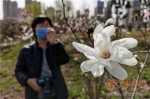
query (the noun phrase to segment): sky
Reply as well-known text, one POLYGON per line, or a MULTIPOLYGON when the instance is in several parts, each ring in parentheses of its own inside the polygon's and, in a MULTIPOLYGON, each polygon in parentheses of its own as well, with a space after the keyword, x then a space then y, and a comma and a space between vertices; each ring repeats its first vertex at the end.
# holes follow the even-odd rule
MULTIPOLYGON (((84 8, 89 8, 90 12, 90 15, 93 15, 94 13, 94 8, 95 8, 97 4, 97 0, 71 0, 73 4, 74 10, 75 11, 84 9, 83 8, 83 6, 86 6, 84 8)), ((49 7, 47 6, 55 7, 55 0, 38 0, 36 1, 40 1, 46 5, 44 6, 46 6, 49 7)), ((25 6, 25 0, 10 0, 13 1, 17 1, 19 9, 20 8, 24 8, 25 6)), ((3 19, 3 0, 0 0, 0 19, 3 19)), ((105 0, 100 0, 103 1, 105 0)))

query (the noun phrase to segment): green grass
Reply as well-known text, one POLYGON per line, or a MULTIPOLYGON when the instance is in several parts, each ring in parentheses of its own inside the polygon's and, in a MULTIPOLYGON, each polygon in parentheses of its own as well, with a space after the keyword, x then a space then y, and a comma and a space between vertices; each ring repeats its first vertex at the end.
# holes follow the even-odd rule
POLYGON ((85 93, 81 95, 81 99, 89 99, 89 98, 86 93, 85 93))
POLYGON ((7 83, 14 84, 18 83, 17 79, 15 78, 8 78, 7 81, 7 83))
POLYGON ((106 92, 108 92, 108 90, 106 86, 102 86, 102 90, 106 92))
POLYGON ((6 90, 4 88, 0 87, 0 93, 2 93, 6 90))
POLYGON ((77 80, 76 82, 75 80, 75 84, 78 85, 82 84, 82 81, 81 80, 77 80))
POLYGON ((71 99, 75 99, 76 98, 81 96, 76 92, 74 91, 76 90, 70 89, 69 90, 69 95, 71 99))
POLYGON ((6 83, 1 81, 0 84, 0 85, 4 85, 6 83))
POLYGON ((110 98, 113 99, 117 99, 119 98, 115 95, 114 95, 110 98))
POLYGON ((149 92, 143 92, 142 95, 146 98, 150 98, 150 96, 149 92))
POLYGON ((135 96, 134 99, 142 99, 138 96, 135 96))
POLYGON ((0 70, 0 76, 3 77, 7 77, 8 76, 8 72, 6 71, 4 71, 0 70))
POLYGON ((105 99, 107 97, 105 93, 102 93, 101 96, 102 97, 105 99))
POLYGON ((74 60, 75 59, 71 57, 70 62, 69 63, 70 67, 79 67, 81 63, 81 62, 74 60))
POLYGON ((2 61, 1 65, 4 66, 12 66, 13 64, 13 62, 9 60, 6 59, 5 61, 2 61))
POLYGON ((18 92, 21 92, 25 89, 21 88, 16 88, 17 93, 18 92))

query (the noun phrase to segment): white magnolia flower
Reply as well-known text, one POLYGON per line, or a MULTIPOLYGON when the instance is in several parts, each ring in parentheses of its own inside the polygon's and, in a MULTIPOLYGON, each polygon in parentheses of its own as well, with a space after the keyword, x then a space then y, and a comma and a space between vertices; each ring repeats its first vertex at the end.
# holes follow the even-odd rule
POLYGON ((91 60, 84 61, 81 65, 80 67, 83 72, 87 72, 91 71, 94 76, 101 76, 104 72, 104 66, 108 72, 112 75, 118 79, 122 80, 126 78, 127 77, 127 73, 123 67, 120 64, 125 64, 126 65, 133 66, 137 64, 137 60, 133 57, 133 55, 128 49, 132 48, 136 46, 137 46, 138 41, 132 38, 125 38, 111 42, 110 40, 110 36, 111 36, 115 33, 115 29, 114 25, 109 26, 103 29, 103 27, 99 24, 96 28, 93 34, 94 42, 94 48, 90 47, 86 45, 74 42, 73 41, 73 46, 79 51, 83 53, 86 57, 90 59, 91 60), (119 64, 117 63, 121 63, 119 64))

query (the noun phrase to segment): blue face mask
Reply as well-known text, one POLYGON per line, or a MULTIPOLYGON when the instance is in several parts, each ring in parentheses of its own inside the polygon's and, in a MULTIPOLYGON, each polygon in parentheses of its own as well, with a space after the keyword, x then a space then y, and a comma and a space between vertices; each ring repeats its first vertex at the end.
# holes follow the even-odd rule
POLYGON ((46 40, 47 39, 46 34, 47 28, 39 28, 35 31, 37 32, 36 35, 36 36, 42 40, 46 40))

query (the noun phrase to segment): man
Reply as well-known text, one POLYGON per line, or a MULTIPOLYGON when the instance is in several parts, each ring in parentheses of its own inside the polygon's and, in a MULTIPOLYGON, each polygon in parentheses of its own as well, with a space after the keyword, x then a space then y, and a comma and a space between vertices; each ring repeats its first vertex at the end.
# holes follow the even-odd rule
POLYGON ((45 77, 49 77, 51 80, 50 84, 52 99, 67 99, 68 95, 67 87, 64 80, 60 67, 60 65, 67 63, 69 60, 69 56, 63 47, 61 43, 57 42, 56 41, 56 35, 55 31, 52 27, 52 23, 50 19, 48 17, 44 16, 39 16, 35 18, 32 23, 32 29, 34 33, 35 38, 35 42, 31 44, 29 44, 25 46, 20 50, 20 54, 19 54, 17 63, 16 65, 15 74, 18 81, 21 85, 25 86, 25 99, 44 99, 43 88, 44 87, 39 86, 38 83, 38 79, 44 79, 45 77))

